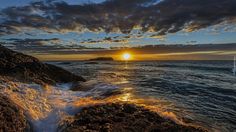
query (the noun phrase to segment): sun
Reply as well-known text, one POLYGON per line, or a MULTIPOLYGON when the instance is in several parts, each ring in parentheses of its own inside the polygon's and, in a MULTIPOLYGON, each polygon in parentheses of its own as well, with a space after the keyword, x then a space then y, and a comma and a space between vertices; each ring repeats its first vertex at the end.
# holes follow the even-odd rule
POLYGON ((125 53, 122 55, 124 60, 130 60, 131 58, 131 54, 127 53, 125 53))

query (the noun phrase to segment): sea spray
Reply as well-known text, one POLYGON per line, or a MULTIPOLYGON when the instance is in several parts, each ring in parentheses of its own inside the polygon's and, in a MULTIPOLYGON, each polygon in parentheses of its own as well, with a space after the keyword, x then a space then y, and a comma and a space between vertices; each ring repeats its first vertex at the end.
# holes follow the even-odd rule
POLYGON ((74 98, 78 96, 72 96, 71 93, 73 92, 66 90, 66 91, 50 86, 43 87, 39 85, 35 84, 26 84, 18 82, 7 82, 9 83, 5 84, 5 88, 0 91, 6 95, 21 108, 25 111, 25 113, 33 125, 35 131, 56 131, 57 129, 57 123, 61 121, 64 117, 69 116, 67 113, 66 108, 69 107, 71 98, 74 98))
POLYGON ((57 131, 58 127, 64 122, 71 122, 73 119, 73 115, 79 112, 82 107, 91 106, 99 104, 114 103, 119 103, 123 102, 130 103, 138 105, 143 106, 153 111, 157 112, 165 118, 169 118, 175 121, 180 124, 183 124, 183 122, 177 118, 177 117, 174 113, 167 111, 166 106, 162 105, 166 101, 149 98, 143 99, 135 96, 135 92, 132 87, 119 87, 116 85, 94 82, 95 81, 88 82, 87 81, 85 85, 90 87, 93 86, 93 88, 86 91, 69 91, 71 84, 58 84, 55 86, 43 86, 35 84, 27 84, 19 82, 8 81, 7 83, 3 84, 6 87, 0 91, 8 96, 12 100, 21 108, 25 111, 25 113, 31 122, 35 131, 41 132, 42 131, 57 131), (121 92, 114 92, 119 91, 121 92))

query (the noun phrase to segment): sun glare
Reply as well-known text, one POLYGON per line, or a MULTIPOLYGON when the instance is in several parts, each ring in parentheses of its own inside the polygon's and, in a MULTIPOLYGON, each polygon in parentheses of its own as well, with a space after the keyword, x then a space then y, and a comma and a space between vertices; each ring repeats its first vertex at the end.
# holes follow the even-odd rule
POLYGON ((124 53, 123 55, 123 59, 126 60, 130 60, 131 56, 132 55, 128 53, 124 53))

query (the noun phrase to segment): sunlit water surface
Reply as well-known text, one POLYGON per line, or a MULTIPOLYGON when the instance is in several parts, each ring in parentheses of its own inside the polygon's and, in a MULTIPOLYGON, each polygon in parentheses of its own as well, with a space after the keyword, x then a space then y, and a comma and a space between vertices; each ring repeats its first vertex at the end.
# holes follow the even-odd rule
POLYGON ((236 130, 236 78, 232 73, 232 61, 152 61, 150 62, 130 62, 126 63, 122 62, 98 62, 98 64, 89 64, 85 62, 72 62, 68 63, 58 62, 56 64, 74 72, 82 75, 89 80, 95 80, 106 85, 109 84, 123 88, 128 88, 132 89, 132 96, 143 99, 152 98, 159 100, 156 105, 161 106, 166 110, 173 113, 186 122, 191 123, 193 122, 205 127, 212 129, 210 130, 231 131, 236 130))
POLYGON ((129 102, 144 106, 159 113, 164 117, 170 118, 180 123, 195 125, 201 126, 211 131, 223 131, 230 132, 236 130, 236 77, 232 75, 232 62, 228 61, 168 61, 132 62, 98 62, 98 64, 93 64, 85 62, 47 62, 64 68, 74 73, 85 77, 88 81, 80 85, 90 90, 86 91, 80 91, 74 92, 69 90, 71 84, 59 84, 56 86, 41 86, 34 84, 25 84, 18 82, 9 82, 6 84, 0 84, 9 87, 1 91, 7 95, 15 102, 24 109, 30 118, 35 130, 40 131, 56 131, 58 127, 65 119, 69 120, 75 113, 79 112, 80 108, 84 106, 103 103, 114 102, 129 102))

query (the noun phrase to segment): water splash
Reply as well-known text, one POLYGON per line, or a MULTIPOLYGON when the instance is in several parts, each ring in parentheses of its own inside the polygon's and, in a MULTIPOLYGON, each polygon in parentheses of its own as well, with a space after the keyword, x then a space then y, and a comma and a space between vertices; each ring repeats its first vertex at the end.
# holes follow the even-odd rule
POLYGON ((6 87, 0 91, 6 95, 21 108, 25 111, 25 113, 30 120, 33 125, 34 129, 39 132, 44 131, 57 131, 58 127, 62 122, 73 120, 72 116, 78 112, 79 112, 80 108, 99 104, 114 103, 122 103, 120 102, 130 103, 146 107, 147 108, 158 113, 165 118, 169 118, 175 121, 180 124, 184 123, 172 112, 168 111, 168 107, 172 107, 172 103, 167 105, 166 101, 149 98, 142 99, 135 96, 134 91, 132 87, 124 87, 122 88, 115 85, 93 82, 95 81, 86 82, 85 86, 93 86, 93 88, 87 91, 76 91, 78 92, 68 90, 71 84, 59 84, 56 86, 42 86, 35 84, 26 84, 18 82, 9 81, 2 84, 6 87), (115 91, 119 91, 118 93, 115 91))

